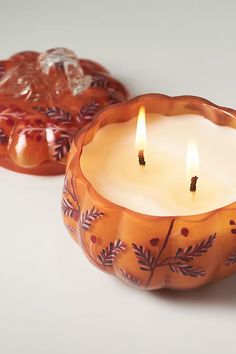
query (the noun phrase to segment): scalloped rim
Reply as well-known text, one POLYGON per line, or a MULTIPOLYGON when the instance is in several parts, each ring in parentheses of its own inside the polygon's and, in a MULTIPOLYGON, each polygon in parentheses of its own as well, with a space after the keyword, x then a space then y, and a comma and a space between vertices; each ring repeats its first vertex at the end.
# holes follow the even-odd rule
POLYGON ((88 188, 90 193, 94 195, 97 199, 101 200, 104 204, 116 209, 120 209, 125 212, 134 216, 146 218, 151 220, 158 219, 168 219, 172 218, 186 220, 189 222, 198 222, 213 217, 217 213, 228 210, 236 209, 236 201, 219 208, 206 212, 198 214, 184 215, 170 215, 166 216, 143 214, 127 208, 113 202, 107 199, 99 193, 96 190, 93 186, 87 179, 83 173, 81 168, 80 161, 84 144, 84 140, 90 130, 101 123, 107 117, 103 115, 111 110, 117 110, 124 105, 128 107, 140 102, 144 103, 148 100, 158 98, 163 98, 168 100, 192 102, 202 105, 206 105, 221 111, 235 119, 236 119, 236 110, 229 108, 219 106, 206 99, 196 96, 187 95, 177 96, 171 96, 155 93, 150 93, 148 94, 140 95, 125 102, 106 107, 98 112, 95 116, 93 122, 86 126, 75 136, 73 144, 77 147, 77 151, 71 160, 69 157, 66 169, 68 171, 70 164, 73 160, 78 159, 77 164, 77 175, 88 188), (198 220, 190 220, 193 218, 198 220))

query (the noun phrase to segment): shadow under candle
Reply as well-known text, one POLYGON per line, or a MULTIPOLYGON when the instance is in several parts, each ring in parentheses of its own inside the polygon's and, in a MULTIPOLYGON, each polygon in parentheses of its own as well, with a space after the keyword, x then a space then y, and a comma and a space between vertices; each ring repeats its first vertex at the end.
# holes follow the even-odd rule
POLYGON ((196 306, 219 307, 225 307, 236 308, 236 274, 230 277, 221 281, 217 281, 213 283, 207 285, 201 288, 190 290, 183 291, 179 291, 167 289, 150 291, 148 292, 149 296, 157 297, 162 300, 167 302, 176 304, 196 306))

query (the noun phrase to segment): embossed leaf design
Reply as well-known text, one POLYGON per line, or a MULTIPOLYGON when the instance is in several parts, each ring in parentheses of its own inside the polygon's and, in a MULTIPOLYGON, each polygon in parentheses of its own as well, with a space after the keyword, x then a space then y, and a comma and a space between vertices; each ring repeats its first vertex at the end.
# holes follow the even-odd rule
POLYGON ((109 86, 109 82, 107 78, 107 77, 103 76, 105 75, 99 74, 94 74, 92 78, 92 81, 91 86, 94 87, 98 87, 107 88, 109 86))
POLYGON ((232 265, 236 263, 236 249, 227 259, 225 263, 226 263, 227 267, 228 266, 232 265))
POLYGON ((194 278, 201 277, 205 276, 206 273, 205 272, 203 269, 195 267, 185 263, 181 262, 177 262, 175 263, 169 264, 169 266, 172 272, 179 273, 185 276, 194 277, 194 278))
POLYGON ((69 231, 73 233, 75 233, 76 232, 75 228, 71 227, 69 224, 65 224, 65 225, 68 230, 69 231))
POLYGON ((7 143, 8 142, 8 138, 6 134, 5 134, 3 129, 0 128, 0 145, 3 145, 7 143))
POLYGON ((69 152, 72 138, 70 134, 67 132, 65 131, 61 133, 59 138, 56 139, 54 145, 54 149, 53 158, 58 161, 64 158, 68 153, 69 152))
POLYGON ((44 114, 54 122, 57 123, 64 125, 71 124, 72 120, 72 116, 70 112, 64 110, 58 107, 43 107, 37 106, 33 108, 39 112, 44 114))
POLYGON ((62 211, 65 216, 69 216, 70 217, 76 221, 78 221, 79 217, 79 210, 73 206, 69 199, 63 198, 62 203, 62 211))
MULTIPOLYGON (((150 272, 149 278, 148 278, 146 286, 148 286, 151 281, 156 268, 165 267, 169 267, 172 272, 177 273, 182 275, 196 278, 205 276, 206 274, 205 270, 201 268, 187 264, 196 258, 201 256, 208 252, 208 251, 213 245, 216 239, 216 233, 210 235, 208 239, 204 240, 198 244, 189 246, 185 248, 178 248, 174 256, 164 258, 162 257, 167 246, 169 241, 174 223, 175 220, 173 219, 170 224, 166 235, 163 241, 161 246, 157 248, 157 253, 155 257, 148 248, 147 250, 141 245, 132 244, 133 249, 136 256, 140 265, 141 270, 150 272)), ((150 240, 151 245, 155 246, 157 242, 156 238, 150 240)), ((236 253, 227 262, 233 262, 235 256, 235 263, 236 261, 236 253)), ((158 246, 160 240, 158 238, 158 246)))
POLYGON ((45 133, 45 129, 43 128, 38 127, 34 127, 29 125, 30 126, 26 126, 26 127, 19 130, 19 134, 22 134, 28 137, 29 136, 30 136, 34 133, 38 133, 38 136, 42 135, 41 136, 45 133))
POLYGON ((74 178, 72 174, 69 178, 67 174, 64 181, 63 192, 63 194, 68 193, 73 200, 73 202, 77 205, 79 204, 74 184, 74 178))
POLYGON ((121 99, 117 97, 118 96, 114 94, 110 94, 108 98, 109 100, 109 104, 114 104, 121 103, 122 101, 121 99))
POLYGON ((77 116, 77 120, 80 122, 84 121, 88 121, 92 120, 93 117, 95 113, 99 110, 101 104, 94 99, 82 107, 77 116))
POLYGON ((140 281, 129 273, 122 269, 119 270, 119 271, 121 275, 121 277, 125 280, 130 284, 136 287, 139 287, 140 285, 140 281))
POLYGON ((114 242, 114 243, 112 242, 105 248, 101 251, 97 258, 101 264, 105 267, 106 266, 111 266, 113 263, 116 256, 123 250, 125 250, 125 245, 123 241, 119 239, 114 242))
POLYGON ((94 207, 90 210, 88 210, 82 214, 82 216, 81 225, 83 229, 88 230, 91 226, 92 222, 104 216, 104 213, 101 211, 100 211, 94 207))
POLYGON ((22 119, 26 117, 27 115, 26 113, 17 108, 15 108, 0 106, 0 118, 1 120, 5 120, 11 124, 11 125, 14 124, 14 120, 17 119, 21 120, 22 119))
POLYGON ((5 69, 3 62, 0 61, 0 79, 4 76, 6 72, 5 69))
POLYGON ((192 245, 184 249, 180 248, 177 251, 175 257, 175 259, 178 259, 183 261, 188 262, 194 259, 194 258, 202 256, 205 253, 211 248, 216 238, 216 234, 212 234, 207 240, 204 240, 200 243, 193 246, 192 245))
POLYGON ((153 257, 150 250, 149 249, 145 249, 142 245, 137 245, 134 243, 132 243, 132 245, 135 255, 137 256, 138 262, 141 266, 140 267, 141 270, 146 271, 150 271, 152 270, 155 263, 155 257, 153 257))

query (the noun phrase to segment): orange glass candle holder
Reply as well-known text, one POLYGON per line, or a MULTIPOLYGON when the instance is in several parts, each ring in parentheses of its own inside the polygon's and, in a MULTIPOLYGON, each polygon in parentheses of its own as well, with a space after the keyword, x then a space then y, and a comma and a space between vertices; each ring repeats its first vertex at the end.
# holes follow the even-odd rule
POLYGON ((174 216, 153 216, 141 214, 118 205, 108 200, 98 193, 82 173, 80 162, 83 147, 91 142, 99 129, 106 125, 121 122, 125 122, 136 116, 141 106, 144 106, 147 113, 160 113, 164 115, 198 114, 218 125, 236 128, 236 111, 218 106, 204 99, 191 96, 170 97, 157 94, 147 94, 133 99, 127 102, 106 108, 98 113, 95 120, 89 126, 76 136, 69 154, 63 193, 62 208, 65 225, 73 239, 79 244, 90 261, 101 270, 116 276, 132 286, 143 289, 158 289, 162 288, 189 289, 201 286, 211 281, 229 276, 236 271, 236 202, 219 209, 198 215, 174 216))
POLYGON ((102 108, 111 104, 125 101, 128 94, 126 89, 119 81, 112 77, 106 69, 99 64, 87 59, 80 59, 70 50, 63 48, 55 48, 42 53, 32 52, 17 53, 7 60, 0 62, 0 166, 22 173, 41 175, 52 175, 64 173, 67 156, 73 137, 82 127, 91 122, 95 113, 102 108))

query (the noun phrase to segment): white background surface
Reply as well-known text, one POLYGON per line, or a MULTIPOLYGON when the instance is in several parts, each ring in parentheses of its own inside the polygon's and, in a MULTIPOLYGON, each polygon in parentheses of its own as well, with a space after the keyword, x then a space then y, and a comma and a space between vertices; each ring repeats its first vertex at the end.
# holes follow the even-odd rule
MULTIPOLYGON (((60 197, 63 177, 43 178, 20 175, 1 169, 0 176, 0 354, 7 354, 153 354, 185 354, 210 353, 221 354, 227 350, 228 354, 235 354, 236 276, 196 291, 186 293, 165 291, 157 292, 146 292, 138 291, 124 285, 119 281, 100 272, 90 265, 64 229, 60 212, 60 197)), ((76 51, 79 56, 91 58, 101 62, 128 85, 132 94, 151 92, 160 92, 172 95, 187 94, 200 95, 217 103, 236 108, 236 23, 235 19, 236 1, 202 1, 184 0, 180 1, 140 0, 113 1, 109 0, 45 1, 0 1, 0 51, 2 59, 19 50, 29 49, 42 50, 56 46, 67 46, 76 51)))

